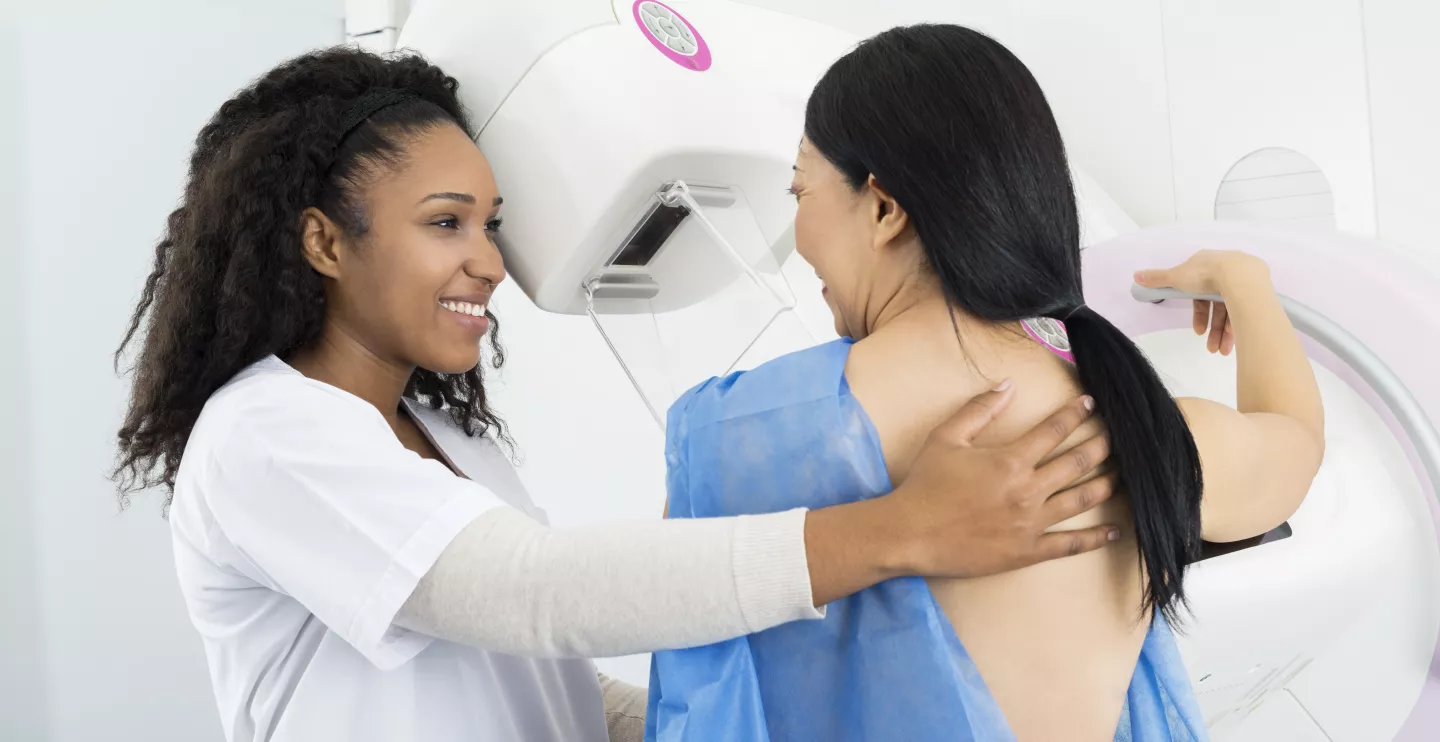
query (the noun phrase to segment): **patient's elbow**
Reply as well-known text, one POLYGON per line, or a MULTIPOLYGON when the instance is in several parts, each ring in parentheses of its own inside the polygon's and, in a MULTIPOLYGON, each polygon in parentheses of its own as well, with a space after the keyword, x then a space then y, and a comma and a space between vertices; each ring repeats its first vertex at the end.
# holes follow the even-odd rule
POLYGON ((1256 517, 1241 539, 1257 536, 1279 527, 1291 518, 1302 505, 1308 495, 1319 472, 1323 458, 1325 445, 1323 435, 1306 435, 1294 436, 1286 454, 1282 459, 1270 462, 1271 470, 1268 476, 1262 478, 1271 494, 1264 498, 1265 505, 1257 508, 1256 517))
POLYGON ((1299 421, 1305 433, 1305 438, 1313 449, 1311 454, 1317 470, 1323 457, 1326 446, 1325 421, 1323 406, 1317 406, 1313 415, 1299 421))
POLYGON ((1326 439, 1323 424, 1317 427, 1307 428, 1302 448, 1300 461, 1304 462, 1305 486, 1307 491, 1323 462, 1326 446, 1326 439))
POLYGON ((1277 482, 1277 487, 1280 491, 1276 503, 1280 505, 1280 511, 1266 530, 1277 527, 1294 515, 1308 495, 1318 474, 1323 460, 1325 443, 1323 435, 1306 436, 1294 452, 1292 459, 1282 467, 1281 481, 1277 482))
POLYGON ((1283 479, 1301 486, 1303 495, 1316 475, 1323 461, 1326 445, 1323 417, 1316 416, 1314 420, 1292 417, 1292 426, 1274 431, 1279 437, 1280 448, 1274 453, 1280 453, 1285 458, 1271 463, 1283 479))

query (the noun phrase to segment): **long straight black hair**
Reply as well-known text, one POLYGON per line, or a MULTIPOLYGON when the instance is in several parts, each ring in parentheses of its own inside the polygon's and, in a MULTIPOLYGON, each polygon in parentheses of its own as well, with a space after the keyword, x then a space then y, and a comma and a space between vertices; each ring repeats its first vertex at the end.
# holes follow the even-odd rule
POLYGON ((1199 557, 1202 478, 1197 448, 1179 408, 1139 349, 1109 321, 1083 305, 1077 205, 1060 131, 1041 89, 1026 67, 1001 44, 974 30, 952 25, 919 25, 891 29, 865 41, 834 64, 815 87, 806 109, 805 132, 812 145, 858 190, 872 174, 906 211, 950 305, 983 320, 1000 323, 1042 316, 1065 320, 1080 381, 1107 427, 1121 488, 1129 494, 1146 584, 1142 612, 1155 608, 1174 624, 1185 601, 1182 582, 1185 568, 1199 557))

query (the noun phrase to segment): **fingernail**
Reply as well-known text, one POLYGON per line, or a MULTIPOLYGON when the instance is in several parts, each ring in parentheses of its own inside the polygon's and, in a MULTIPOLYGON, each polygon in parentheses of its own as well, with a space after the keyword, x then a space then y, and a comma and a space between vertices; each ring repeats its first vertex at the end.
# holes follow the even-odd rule
POLYGON ((998 392, 1008 390, 1012 385, 1012 380, 1007 378, 994 387, 993 390, 998 392))
POLYGON ((1107 533, 1107 541, 1113 542, 1118 540, 1120 535, 1118 529, 1110 529, 1107 533))
POLYGON ((1094 399, 1088 395, 1082 397, 1082 404, 1087 411, 1093 411, 1095 404, 1094 399))
POLYGON ((1136 271, 1133 276, 1134 281, 1138 283, 1143 281, 1146 274, 1146 271, 1136 271))

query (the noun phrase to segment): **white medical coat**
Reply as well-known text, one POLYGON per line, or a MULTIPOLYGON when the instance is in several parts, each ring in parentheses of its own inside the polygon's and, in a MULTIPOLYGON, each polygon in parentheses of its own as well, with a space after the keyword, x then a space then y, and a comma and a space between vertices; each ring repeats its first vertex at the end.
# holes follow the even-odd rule
POLYGON ((178 475, 170 517, 178 578, 191 618, 204 643, 222 725, 228 742, 395 742, 405 740, 432 742, 605 742, 603 703, 594 665, 587 660, 532 659, 492 652, 433 638, 394 625, 395 617, 423 575, 459 531, 488 508, 515 507, 544 522, 509 463, 489 439, 467 437, 443 414, 407 402, 408 410, 435 446, 466 478, 403 447, 374 406, 333 386, 309 379, 273 356, 251 366, 211 397, 191 434, 178 475))

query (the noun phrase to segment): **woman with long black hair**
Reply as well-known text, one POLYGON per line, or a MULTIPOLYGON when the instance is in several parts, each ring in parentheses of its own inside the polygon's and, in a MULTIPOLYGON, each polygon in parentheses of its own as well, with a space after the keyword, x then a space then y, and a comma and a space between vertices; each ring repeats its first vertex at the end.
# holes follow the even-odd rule
POLYGON ((1324 446, 1323 412, 1315 376, 1259 260, 1239 253, 1201 252, 1179 267, 1137 276, 1144 284, 1224 296, 1225 304, 1197 303, 1196 331, 1211 330, 1210 350, 1238 354, 1238 410, 1200 399, 1173 399, 1136 345, 1083 301, 1077 205, 1060 132, 1039 85, 1020 61, 995 40, 957 25, 894 28, 864 42, 833 65, 811 93, 792 188, 799 202, 794 232, 798 251, 818 272, 841 339, 693 389, 672 406, 667 429, 670 516, 719 516, 866 501, 907 483, 928 429, 1002 378, 1012 378, 1028 392, 999 418, 982 439, 1008 442, 1077 393, 1089 394, 1111 442, 1110 466, 1120 496, 1059 528, 1081 528, 1105 518, 1121 524, 1121 547, 982 578, 889 581, 831 605, 824 621, 787 625, 723 644, 655 655, 649 723, 660 740, 752 739, 785 740, 1191 740, 1206 734, 1170 630, 1183 617, 1185 568, 1198 557, 1201 540, 1234 541, 1274 529, 1298 508, 1320 463, 1324 446), (722 718, 744 731, 713 735, 722 718))

